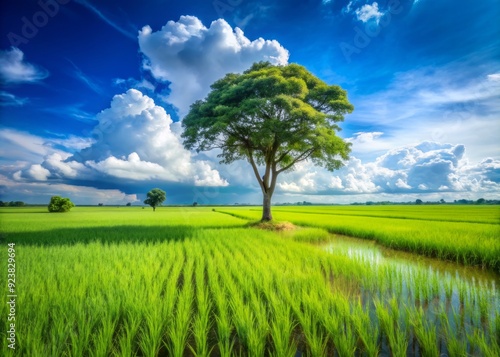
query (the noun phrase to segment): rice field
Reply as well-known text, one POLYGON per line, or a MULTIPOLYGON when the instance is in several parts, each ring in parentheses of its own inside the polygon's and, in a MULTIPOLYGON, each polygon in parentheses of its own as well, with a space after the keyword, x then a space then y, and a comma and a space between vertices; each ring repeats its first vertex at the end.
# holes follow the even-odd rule
MULTIPOLYGON (((469 265, 476 265, 500 272, 500 206, 448 206, 392 206, 348 207, 276 207, 273 211, 273 217, 280 221, 289 221, 298 225, 322 228, 334 233, 366 239, 374 240, 383 245, 394 249, 407 251, 469 265)), ((260 218, 260 210, 256 208, 221 208, 216 210, 242 218, 255 220, 260 218)))
MULTIPOLYGON (((204 208, 160 208, 155 212, 134 208, 77 208, 66 214, 48 214, 42 209, 4 209, 0 210, 2 255, 7 256, 7 243, 15 243, 17 284, 16 327, 16 351, 9 350, 5 337, 0 342, 0 355, 31 356, 391 356, 498 356, 500 352, 500 277, 496 271, 471 268, 468 276, 461 274, 458 264, 455 273, 434 268, 426 263, 394 264, 389 260, 376 260, 330 244, 336 240, 328 231, 331 227, 318 225, 317 216, 331 216, 314 210, 307 214, 283 212, 289 221, 299 224, 298 217, 306 221, 311 217, 311 226, 280 233, 252 228, 247 218, 241 218, 204 208)), ((3 303, 0 307, 0 329, 8 331, 8 305, 3 303)), ((2 291, 6 297, 7 259, 1 259, 0 264, 2 291)), ((227 210, 219 209, 251 219, 254 211, 249 209, 227 210)), ((361 216, 358 226, 369 217, 361 216)))

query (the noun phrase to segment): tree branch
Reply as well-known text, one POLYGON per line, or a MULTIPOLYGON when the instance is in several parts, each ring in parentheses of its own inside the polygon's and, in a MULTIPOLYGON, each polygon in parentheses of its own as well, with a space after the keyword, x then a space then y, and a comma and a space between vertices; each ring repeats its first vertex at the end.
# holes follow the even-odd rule
POLYGON ((250 162, 253 169, 255 175, 257 179, 263 193, 265 193, 265 187, 262 178, 261 178, 257 168, 257 166, 253 158, 253 155, 251 150, 247 150, 247 153, 249 161, 250 162))
POLYGON ((288 165, 276 171, 277 173, 278 174, 289 169, 290 168, 298 162, 302 161, 306 159, 314 152, 315 148, 311 148, 300 155, 295 159, 288 165))

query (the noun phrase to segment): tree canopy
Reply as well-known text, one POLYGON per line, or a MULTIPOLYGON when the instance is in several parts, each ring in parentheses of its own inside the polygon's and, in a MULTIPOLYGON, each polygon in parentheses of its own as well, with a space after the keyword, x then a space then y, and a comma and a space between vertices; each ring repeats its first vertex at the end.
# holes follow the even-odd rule
POLYGON ((147 193, 147 197, 144 201, 144 203, 150 205, 153 209, 154 212, 156 208, 156 207, 160 205, 165 201, 166 197, 166 193, 162 190, 158 188, 154 188, 147 193))
POLYGON ((255 64, 242 74, 228 74, 211 86, 211 91, 205 100, 195 102, 182 122, 184 143, 185 148, 202 151, 220 148, 221 163, 228 164, 241 159, 249 161, 263 194, 263 221, 272 219, 270 207, 277 180, 279 174, 293 168, 298 162, 309 160, 330 170, 339 169, 348 158, 350 145, 335 134, 340 129, 337 123, 343 120, 345 114, 352 112, 353 106, 348 101, 346 91, 336 85, 329 85, 317 78, 302 66, 295 64, 284 66, 275 66, 265 61, 255 64))
POLYGON ((52 196, 50 202, 48 206, 48 211, 51 212, 67 212, 71 210, 75 205, 73 204, 69 198, 64 198, 60 196, 52 196))

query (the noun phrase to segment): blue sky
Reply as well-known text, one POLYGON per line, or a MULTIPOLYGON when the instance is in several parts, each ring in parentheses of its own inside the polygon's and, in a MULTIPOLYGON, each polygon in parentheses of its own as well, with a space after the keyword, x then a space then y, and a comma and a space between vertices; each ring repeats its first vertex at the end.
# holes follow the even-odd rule
POLYGON ((306 162, 280 177, 273 202, 309 201, 327 203, 341 203, 388 200, 397 201, 500 198, 500 152, 498 142, 500 123, 500 10, 499 1, 487 0, 479 2, 440 0, 341 1, 337 0, 275 1, 228 0, 179 2, 164 0, 141 1, 45 0, 2 3, 0 63, 0 197, 3 201, 20 200, 32 203, 45 203, 56 193, 71 198, 76 204, 108 204, 141 203, 149 189, 159 187, 167 191, 167 203, 261 203, 261 193, 247 162, 219 165, 216 152, 195 153, 183 149, 180 122, 194 100, 205 98, 211 83, 229 72, 242 72, 256 61, 267 60, 277 64, 299 63, 326 82, 343 86, 356 110, 345 118, 340 135, 354 144, 351 158, 341 170, 330 172, 306 162))

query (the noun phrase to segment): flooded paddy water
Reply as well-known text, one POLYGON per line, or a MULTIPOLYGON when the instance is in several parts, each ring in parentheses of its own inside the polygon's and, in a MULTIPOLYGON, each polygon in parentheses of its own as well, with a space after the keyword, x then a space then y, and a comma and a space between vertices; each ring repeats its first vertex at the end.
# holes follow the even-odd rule
POLYGON ((369 272, 359 285, 334 280, 332 285, 344 290, 352 299, 360 301, 364 309, 370 312, 372 323, 389 335, 394 334, 394 340, 380 338, 381 355, 390 355, 398 343, 398 329, 402 335, 410 336, 406 343, 401 338, 400 352, 406 350, 406 355, 427 355, 424 340, 429 346, 437 343, 439 355, 463 355, 464 351, 471 355, 481 355, 491 347, 492 356, 496 354, 500 338, 500 274, 489 270, 421 256, 416 254, 389 249, 372 241, 339 235, 331 235, 331 240, 319 247, 337 257, 346 257, 369 272))

